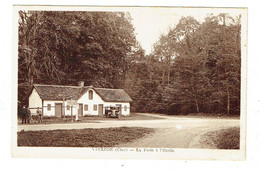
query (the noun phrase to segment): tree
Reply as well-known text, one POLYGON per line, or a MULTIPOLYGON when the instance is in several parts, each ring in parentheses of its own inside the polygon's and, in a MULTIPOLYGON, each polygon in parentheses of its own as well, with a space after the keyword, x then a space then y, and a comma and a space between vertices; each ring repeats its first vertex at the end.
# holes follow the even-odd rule
POLYGON ((123 87, 129 63, 133 49, 136 47, 137 43, 135 39, 134 29, 131 23, 131 18, 128 13, 118 12, 85 12, 63 11, 20 11, 19 28, 19 52, 18 57, 19 93, 21 102, 27 98, 26 89, 30 90, 34 83, 49 84, 60 84, 73 85, 79 81, 84 81, 88 85, 93 85, 101 87, 107 87, 118 88, 123 87))
POLYGON ((203 26, 201 31, 203 32, 208 43, 206 51, 207 51, 207 64, 209 69, 208 71, 211 78, 211 84, 216 88, 212 90, 212 98, 219 105, 219 109, 223 111, 226 107, 226 113, 229 114, 232 107, 232 112, 239 113, 240 109, 240 69, 241 65, 240 38, 240 28, 241 30, 240 21, 240 16, 236 19, 231 18, 228 14, 220 14, 217 16, 211 16, 207 18, 203 26))
POLYGON ((153 96, 150 100, 152 104, 150 106, 156 108, 155 111, 162 111, 166 113, 187 113, 200 112, 223 113, 229 114, 232 110, 232 114, 239 113, 240 104, 240 68, 241 64, 240 49, 240 17, 234 19, 226 14, 220 14, 216 16, 212 15, 206 18, 204 22, 201 24, 191 17, 182 17, 175 28, 171 28, 167 34, 161 36, 159 40, 154 46, 154 50, 150 58, 154 60, 154 65, 150 63, 147 67, 155 68, 149 72, 149 75, 153 75, 152 79, 162 80, 154 84, 158 87, 152 92, 153 96))

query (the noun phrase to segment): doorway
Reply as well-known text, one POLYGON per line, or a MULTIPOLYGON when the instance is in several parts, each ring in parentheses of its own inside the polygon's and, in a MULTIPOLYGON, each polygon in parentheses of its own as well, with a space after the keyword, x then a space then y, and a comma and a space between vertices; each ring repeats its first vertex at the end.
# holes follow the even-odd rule
POLYGON ((103 115, 103 104, 99 104, 98 107, 98 115, 101 116, 103 115))
POLYGON ((83 117, 83 104, 79 104, 78 115, 79 117, 83 117))
POLYGON ((62 115, 62 103, 55 103, 55 116, 57 117, 61 117, 62 115))

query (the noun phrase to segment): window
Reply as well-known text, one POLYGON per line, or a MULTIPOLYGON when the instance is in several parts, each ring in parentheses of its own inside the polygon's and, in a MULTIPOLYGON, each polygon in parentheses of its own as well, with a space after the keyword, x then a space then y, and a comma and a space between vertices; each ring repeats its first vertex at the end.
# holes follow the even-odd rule
POLYGON ((93 105, 93 110, 96 111, 97 111, 97 105, 93 105))
POLYGON ((47 110, 50 111, 51 109, 51 104, 48 104, 47 106, 47 110))
POLYGON ((88 109, 88 105, 84 105, 84 111, 87 111, 88 109))
POLYGON ((67 107, 67 110, 70 110, 70 105, 65 106, 67 107))
POLYGON ((89 92, 89 100, 92 100, 93 98, 93 91, 91 89, 89 92))
POLYGON ((127 106, 125 104, 124 108, 126 112, 127 110, 127 106))

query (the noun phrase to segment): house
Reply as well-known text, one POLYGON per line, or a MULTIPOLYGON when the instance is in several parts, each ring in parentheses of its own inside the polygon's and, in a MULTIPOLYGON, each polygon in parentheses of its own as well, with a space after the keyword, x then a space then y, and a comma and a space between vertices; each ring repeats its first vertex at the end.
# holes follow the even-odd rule
POLYGON ((62 117, 63 115, 67 116, 74 115, 78 114, 79 117, 89 115, 103 115, 105 112, 105 108, 111 106, 120 106, 120 115, 126 116, 130 115, 130 103, 132 100, 130 96, 122 89, 95 88, 92 86, 83 86, 82 84, 78 86, 49 85, 34 84, 32 91, 29 97, 29 108, 32 114, 35 114, 38 107, 42 108, 43 116, 51 116, 62 117), (72 101, 77 104, 72 106, 71 102, 72 101))

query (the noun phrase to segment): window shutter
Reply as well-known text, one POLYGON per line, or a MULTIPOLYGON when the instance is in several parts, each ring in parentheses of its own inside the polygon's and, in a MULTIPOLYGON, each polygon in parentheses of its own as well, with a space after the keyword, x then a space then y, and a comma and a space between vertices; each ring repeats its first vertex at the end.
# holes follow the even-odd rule
POLYGON ((94 111, 97 111, 97 105, 94 105, 93 108, 94 111))
POLYGON ((47 106, 47 110, 50 111, 51 109, 51 104, 48 104, 47 106))
POLYGON ((89 90, 89 100, 92 100, 93 98, 93 91, 91 90, 89 90))
POLYGON ((88 105, 84 105, 84 111, 87 111, 88 109, 88 105))

